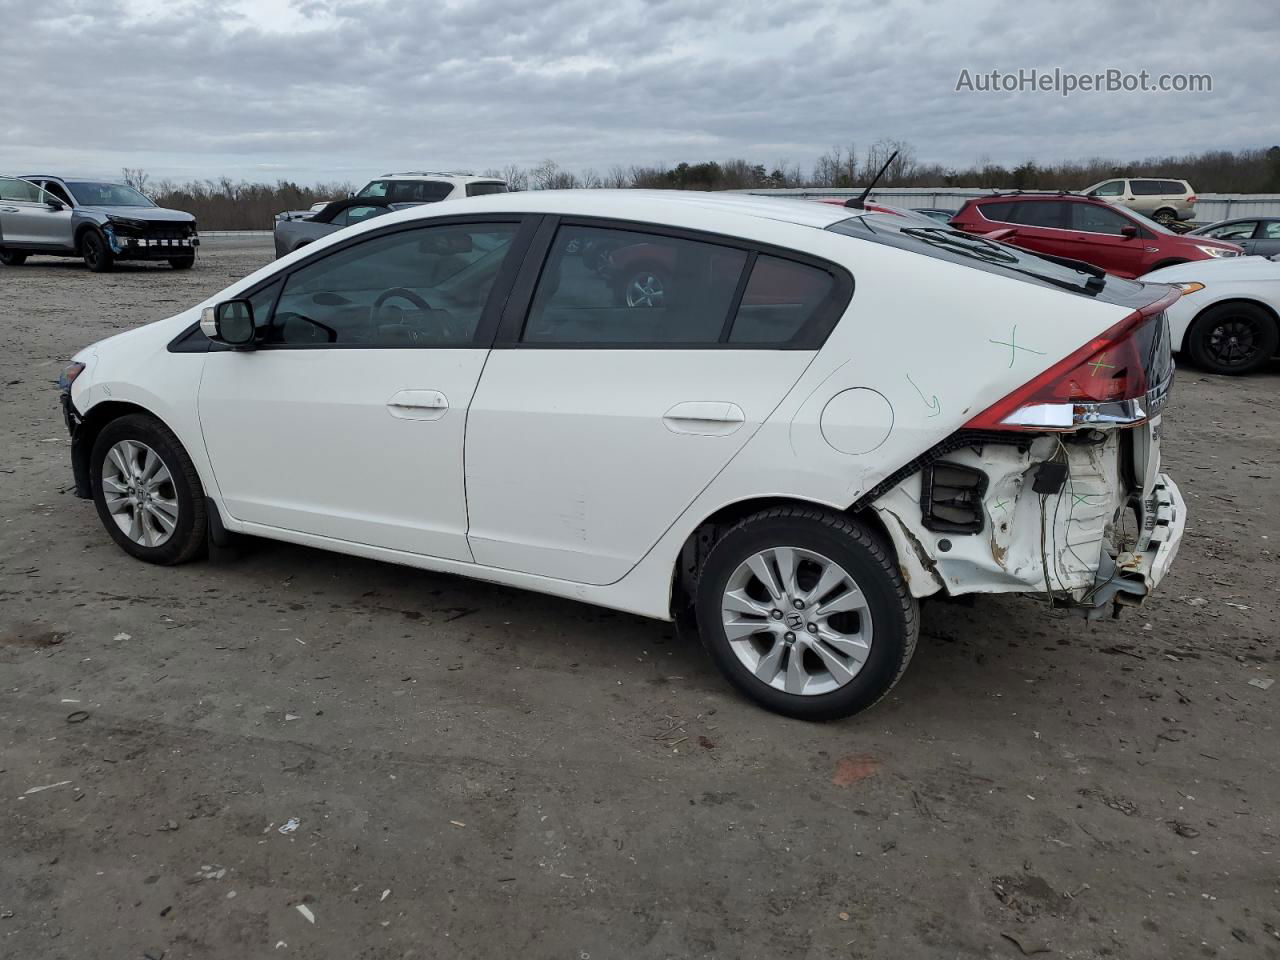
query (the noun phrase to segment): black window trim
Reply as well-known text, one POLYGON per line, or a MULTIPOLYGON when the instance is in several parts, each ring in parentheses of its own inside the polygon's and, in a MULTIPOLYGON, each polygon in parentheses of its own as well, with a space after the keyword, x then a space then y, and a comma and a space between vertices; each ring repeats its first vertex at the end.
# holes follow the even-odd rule
MULTIPOLYGON (((511 248, 492 287, 471 341, 466 343, 421 345, 352 343, 255 343, 254 350, 375 349, 427 350, 486 349, 492 347, 501 315, 519 271, 523 265, 541 217, 533 214, 503 212, 485 215, 469 214, 422 218, 376 228, 315 251, 285 269, 276 271, 238 294, 235 299, 249 299, 279 281, 281 286, 272 302, 269 316, 273 316, 285 286, 292 275, 302 269, 358 244, 398 233, 437 226, 497 224, 513 224, 518 227, 511 248)), ((198 319, 171 340, 167 348, 171 353, 198 353, 231 351, 232 347, 209 340, 200 332, 198 319)), ((255 316, 255 325, 262 326, 255 316)))
POLYGON ((853 274, 839 264, 798 250, 719 233, 644 221, 579 215, 548 215, 539 227, 506 303, 492 349, 570 350, 651 350, 674 351, 719 350, 820 350, 848 308, 855 290, 853 274), (561 225, 643 233, 737 249, 748 255, 718 340, 700 342, 525 342, 520 339, 527 321, 536 289, 549 259, 554 238, 561 225), (734 342, 727 339, 758 256, 765 255, 819 269, 833 276, 833 290, 790 341, 783 343, 734 342))

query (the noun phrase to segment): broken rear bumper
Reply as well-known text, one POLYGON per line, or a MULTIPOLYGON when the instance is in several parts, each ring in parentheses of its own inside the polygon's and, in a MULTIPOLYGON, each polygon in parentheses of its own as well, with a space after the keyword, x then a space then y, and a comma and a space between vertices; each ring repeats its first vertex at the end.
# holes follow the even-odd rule
POLYGON ((1160 474, 1150 496, 1144 505, 1143 530, 1134 549, 1121 554, 1111 562, 1112 570, 1099 570, 1099 584, 1083 604, 1099 613, 1112 603, 1140 603, 1165 577, 1179 549, 1186 525, 1186 509, 1184 500, 1175 482, 1166 474, 1160 474))

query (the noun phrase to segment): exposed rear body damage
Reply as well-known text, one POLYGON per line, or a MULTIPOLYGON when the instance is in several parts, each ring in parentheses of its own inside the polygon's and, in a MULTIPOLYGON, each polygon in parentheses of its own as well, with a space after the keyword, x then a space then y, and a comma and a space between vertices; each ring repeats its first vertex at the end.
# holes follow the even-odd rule
POLYGON ((913 595, 1039 592, 1057 604, 1102 611, 1112 600, 1138 601, 1161 580, 1175 554, 1185 520, 1185 509, 1177 486, 1165 475, 1154 473, 1146 490, 1134 479, 1138 466, 1124 461, 1132 455, 1120 432, 1039 437, 1019 445, 976 440, 973 446, 951 452, 899 483, 872 503, 894 543, 904 576, 913 595), (1060 490, 1042 493, 1035 488, 1047 463, 1046 475, 1062 473, 1060 490), (939 487, 934 478, 950 473, 982 479, 967 486, 953 482, 939 487))

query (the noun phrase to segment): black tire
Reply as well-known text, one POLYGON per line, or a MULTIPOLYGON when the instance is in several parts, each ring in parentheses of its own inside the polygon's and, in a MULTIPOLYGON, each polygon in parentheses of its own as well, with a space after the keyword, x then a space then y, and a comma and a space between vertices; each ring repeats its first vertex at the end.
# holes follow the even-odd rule
POLYGON ((81 241, 81 253, 87 267, 94 272, 107 272, 113 269, 115 261, 115 257, 102 233, 95 229, 88 229, 84 234, 81 241))
POLYGON ((23 265, 26 261, 28 256, 25 252, 0 250, 0 264, 16 267, 23 265))
POLYGON ((847 717, 873 706, 888 693, 904 672, 915 650, 918 634, 918 606, 907 590, 895 561, 878 538, 845 515, 814 508, 791 506, 770 509, 750 516, 732 527, 713 547, 701 569, 695 589, 695 607, 700 636, 709 656, 734 687, 753 701, 771 711, 805 720, 831 720, 847 717), (830 692, 808 695, 787 693, 760 679, 738 658, 727 636, 721 611, 722 599, 734 572, 749 558, 764 549, 788 546, 815 553, 843 567, 864 594, 871 621, 872 640, 866 659, 853 678, 830 692))
POLYGON ((208 523, 203 489, 193 464, 177 437, 160 421, 146 414, 130 414, 109 422, 96 438, 90 457, 90 480, 94 502, 101 520, 111 536, 121 548, 134 557, 147 562, 164 565, 180 564, 195 558, 207 545, 208 523), (103 477, 103 464, 113 446, 126 440, 144 444, 157 454, 171 477, 172 497, 178 503, 178 516, 173 530, 165 541, 155 546, 148 546, 134 541, 121 529, 107 505, 103 477))
POLYGON ((1256 304, 1245 302, 1228 302, 1208 308, 1197 317, 1186 334, 1186 349, 1194 363, 1207 371, 1224 375, 1242 375, 1256 370, 1275 356, 1280 345, 1280 329, 1274 316, 1266 309, 1256 304))
POLYGON ((171 257, 168 261, 171 267, 176 270, 187 270, 193 268, 195 261, 195 254, 183 255, 185 256, 171 257))
POLYGON ((1166 227, 1173 223, 1177 222, 1177 214, 1172 208, 1163 208, 1155 212, 1151 218, 1157 222, 1166 227))

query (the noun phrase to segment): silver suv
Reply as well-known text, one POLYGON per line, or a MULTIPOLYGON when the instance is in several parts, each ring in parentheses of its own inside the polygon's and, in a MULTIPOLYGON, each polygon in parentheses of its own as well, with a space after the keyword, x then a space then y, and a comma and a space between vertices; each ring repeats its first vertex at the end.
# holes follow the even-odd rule
POLYGON ((189 213, 159 207, 140 192, 118 183, 38 175, 19 178, 0 176, 0 264, 19 267, 31 254, 82 257, 89 268, 97 272, 109 271, 118 260, 167 260, 174 269, 192 268, 199 240, 195 218, 189 213))
POLYGON ((1082 191, 1084 195, 1098 198, 1111 203, 1121 205, 1149 217, 1166 226, 1177 221, 1186 221, 1192 218, 1197 197, 1188 181, 1150 178, 1118 178, 1100 182, 1082 191))

